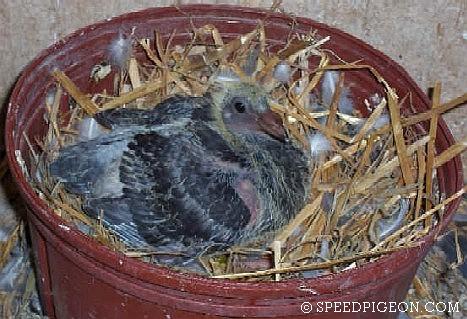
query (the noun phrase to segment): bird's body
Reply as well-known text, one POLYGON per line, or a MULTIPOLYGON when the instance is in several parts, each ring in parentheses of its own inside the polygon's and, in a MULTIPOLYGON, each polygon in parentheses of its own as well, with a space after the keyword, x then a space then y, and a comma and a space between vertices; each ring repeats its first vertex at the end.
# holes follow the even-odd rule
POLYGON ((213 93, 210 97, 171 97, 151 110, 120 109, 103 113, 97 117, 98 121, 111 129, 109 133, 64 148, 50 167, 52 175, 64 183, 69 191, 84 196, 84 211, 93 216, 102 215, 103 222, 117 233, 130 246, 148 245, 160 249, 168 248, 182 251, 192 256, 213 245, 231 245, 249 241, 283 227, 304 205, 309 191, 309 159, 302 150, 290 141, 283 139, 274 123, 266 128, 263 120, 270 111, 264 101, 247 92, 245 97, 231 91, 224 94, 213 93))

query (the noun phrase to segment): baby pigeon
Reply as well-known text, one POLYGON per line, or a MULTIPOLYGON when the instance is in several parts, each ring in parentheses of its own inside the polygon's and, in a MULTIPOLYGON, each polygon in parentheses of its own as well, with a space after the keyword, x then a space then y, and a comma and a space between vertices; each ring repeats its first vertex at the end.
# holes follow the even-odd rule
POLYGON ((286 138, 280 118, 270 110, 265 93, 257 85, 231 81, 215 84, 204 97, 170 97, 150 110, 129 109, 123 108, 100 113, 95 119, 111 131, 64 148, 50 166, 50 173, 71 192, 83 196, 85 213, 95 217, 101 216, 102 221, 132 247, 151 246, 161 251, 173 249, 194 256, 212 246, 229 246, 262 238, 285 225, 306 203, 310 184, 309 157, 292 141, 286 138))

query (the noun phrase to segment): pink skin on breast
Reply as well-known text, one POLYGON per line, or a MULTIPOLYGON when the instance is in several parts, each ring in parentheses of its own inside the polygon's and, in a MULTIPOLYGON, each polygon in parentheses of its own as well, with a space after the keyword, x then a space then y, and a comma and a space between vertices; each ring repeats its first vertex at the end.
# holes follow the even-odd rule
POLYGON ((250 211, 250 219, 247 225, 253 225, 257 220, 260 207, 260 203, 253 182, 246 176, 251 176, 247 171, 241 168, 239 164, 221 160, 218 158, 207 156, 207 162, 211 164, 224 170, 231 170, 239 173, 241 175, 236 178, 234 185, 233 185, 236 192, 250 211))
POLYGON ((239 179, 236 183, 235 188, 236 192, 246 205, 250 212, 250 220, 248 224, 250 225, 254 224, 257 220, 258 215, 260 207, 259 199, 257 197, 255 188, 253 184, 250 180, 246 179, 239 179))

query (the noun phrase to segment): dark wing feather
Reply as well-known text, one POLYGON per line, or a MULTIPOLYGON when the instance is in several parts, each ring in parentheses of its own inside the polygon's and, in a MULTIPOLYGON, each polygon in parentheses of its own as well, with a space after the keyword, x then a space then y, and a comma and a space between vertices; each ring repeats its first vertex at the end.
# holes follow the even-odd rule
POLYGON ((162 124, 168 124, 187 119, 198 121, 211 121, 212 117, 209 105, 210 101, 202 97, 195 97, 175 96, 167 99, 160 103, 152 109, 147 110, 139 109, 120 108, 105 111, 98 113, 95 117, 99 124, 109 128, 129 126, 152 126, 162 124))
POLYGON ((138 134, 122 158, 121 179, 125 185, 124 194, 128 198, 134 221, 138 226, 139 233, 151 244, 157 245, 166 240, 184 241, 188 245, 198 241, 209 241, 225 243, 231 242, 242 228, 249 222, 250 212, 235 190, 235 181, 245 168, 241 160, 228 146, 219 134, 205 124, 198 122, 187 129, 168 138, 157 133, 138 134))
POLYGON ((70 192, 90 196, 104 196, 98 193, 103 190, 98 185, 113 183, 108 180, 112 171, 118 168, 119 161, 128 142, 129 136, 126 132, 114 132, 92 140, 78 143, 62 149, 57 158, 50 165, 50 174, 63 183, 70 192))

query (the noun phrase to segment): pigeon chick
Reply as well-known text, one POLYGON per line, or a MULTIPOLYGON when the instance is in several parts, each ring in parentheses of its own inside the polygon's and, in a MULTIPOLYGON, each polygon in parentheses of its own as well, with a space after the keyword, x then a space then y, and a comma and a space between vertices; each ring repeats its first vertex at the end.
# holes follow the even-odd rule
POLYGON ((215 83, 204 97, 170 97, 151 110, 121 109, 100 113, 96 118, 98 122, 110 128, 110 132, 64 148, 50 166, 50 173, 71 192, 83 196, 85 212, 93 217, 100 216, 104 224, 118 234, 127 245, 137 247, 151 246, 163 251, 177 250, 193 257, 212 246, 231 246, 264 237, 286 224, 306 203, 310 182, 309 157, 291 141, 287 139, 279 117, 270 110, 265 93, 256 85, 239 82, 215 83))

